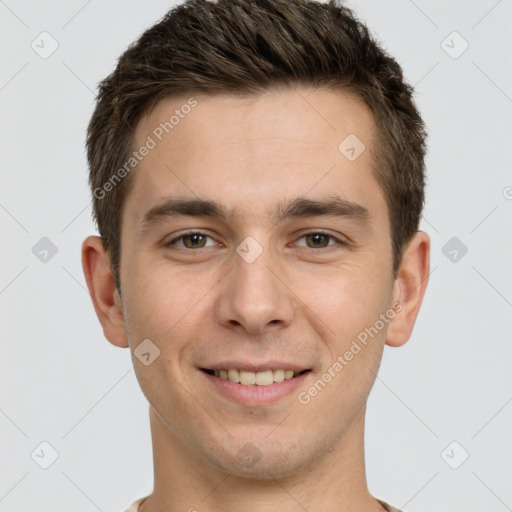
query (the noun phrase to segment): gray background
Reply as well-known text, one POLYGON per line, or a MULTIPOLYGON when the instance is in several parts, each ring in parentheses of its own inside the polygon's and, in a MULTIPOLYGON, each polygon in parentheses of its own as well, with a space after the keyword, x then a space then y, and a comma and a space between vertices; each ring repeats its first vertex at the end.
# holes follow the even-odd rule
MULTIPOLYGON (((128 350, 116 349, 105 340, 90 301, 80 263, 80 244, 87 235, 96 233, 91 217, 83 134, 92 111, 96 84, 113 69, 116 60, 125 47, 173 5, 170 1, 65 0, 57 1, 0 0, 0 128, 1 160, 0 219, 2 234, 0 277, 1 344, 0 375, 0 511, 120 511, 152 490, 153 473, 147 403, 135 378, 128 350), (39 53, 51 50, 52 38, 59 44, 55 52, 44 60, 39 53), (40 466, 52 463, 52 450, 41 442, 48 442, 59 455, 47 470, 40 466), (43 236, 51 240, 58 252, 40 253, 49 247, 43 236)), ((512 1, 356 0, 348 3, 403 66, 408 81, 417 87, 416 100, 430 131, 428 161, 428 198, 422 227, 432 238, 431 279, 412 339, 401 349, 386 347, 380 372, 369 400, 366 439, 368 481, 371 493, 409 511, 512 511, 512 371, 511 321, 512 317, 512 183, 510 143, 512 132, 512 1)))

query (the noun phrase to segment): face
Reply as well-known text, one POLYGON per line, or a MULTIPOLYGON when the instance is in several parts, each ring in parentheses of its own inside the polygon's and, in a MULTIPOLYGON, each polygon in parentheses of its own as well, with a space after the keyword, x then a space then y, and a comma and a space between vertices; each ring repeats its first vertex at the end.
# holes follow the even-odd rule
POLYGON ((397 295, 393 277, 390 227, 384 195, 371 172, 373 118, 363 103, 345 93, 298 89, 244 98, 194 95, 194 108, 183 108, 189 97, 162 100, 137 126, 134 147, 141 147, 151 138, 156 144, 134 169, 133 184, 122 213, 121 278, 123 320, 132 354, 145 339, 146 364, 132 357, 142 390, 172 442, 205 464, 238 474, 262 477, 270 470, 274 476, 287 476, 336 448, 356 428, 362 428, 362 414, 380 362, 387 331, 396 313, 390 309, 397 295), (160 129, 178 109, 181 115, 168 134, 160 129))

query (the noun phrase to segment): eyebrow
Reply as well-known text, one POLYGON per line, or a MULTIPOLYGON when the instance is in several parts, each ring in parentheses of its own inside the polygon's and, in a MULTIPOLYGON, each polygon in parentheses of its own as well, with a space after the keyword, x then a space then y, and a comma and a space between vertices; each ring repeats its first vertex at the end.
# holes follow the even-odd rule
MULTIPOLYGON (((319 199, 313 200, 300 197, 287 202, 282 202, 269 212, 270 218, 277 222, 292 218, 304 218, 320 216, 328 216, 352 219, 363 225, 369 224, 370 218, 369 211, 361 205, 337 196, 331 196, 323 200, 319 199)), ((165 200, 147 211, 143 216, 141 223, 142 230, 147 230, 152 226, 160 223, 168 219, 180 216, 205 217, 226 221, 234 216, 233 210, 216 201, 193 198, 179 198, 173 197, 165 200)))

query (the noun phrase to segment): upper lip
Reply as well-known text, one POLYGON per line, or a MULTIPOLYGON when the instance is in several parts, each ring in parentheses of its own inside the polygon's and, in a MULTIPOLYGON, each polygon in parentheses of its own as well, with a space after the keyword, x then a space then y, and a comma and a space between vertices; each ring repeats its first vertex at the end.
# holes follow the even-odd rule
POLYGON ((255 373, 268 370, 274 370, 279 369, 301 371, 310 369, 310 368, 301 364, 273 360, 269 361, 256 363, 254 362, 229 360, 217 363, 213 363, 201 366, 202 369, 217 370, 224 370, 235 369, 245 371, 255 372, 255 373))

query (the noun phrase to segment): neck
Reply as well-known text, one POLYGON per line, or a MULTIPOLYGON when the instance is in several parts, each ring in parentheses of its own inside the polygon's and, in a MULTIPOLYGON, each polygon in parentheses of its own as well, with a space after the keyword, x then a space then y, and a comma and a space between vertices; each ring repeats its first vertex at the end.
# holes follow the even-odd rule
POLYGON ((220 471, 205 463, 194 454, 187 450, 150 406, 150 418, 153 447, 155 486, 152 495, 140 505, 139 512, 174 511, 226 512, 245 509, 249 503, 252 512, 291 512, 301 509, 310 512, 347 512, 351 510, 382 512, 383 508, 370 494, 367 487, 364 460, 364 428, 365 406, 361 410, 335 447, 300 471, 286 478, 251 479, 220 471))

